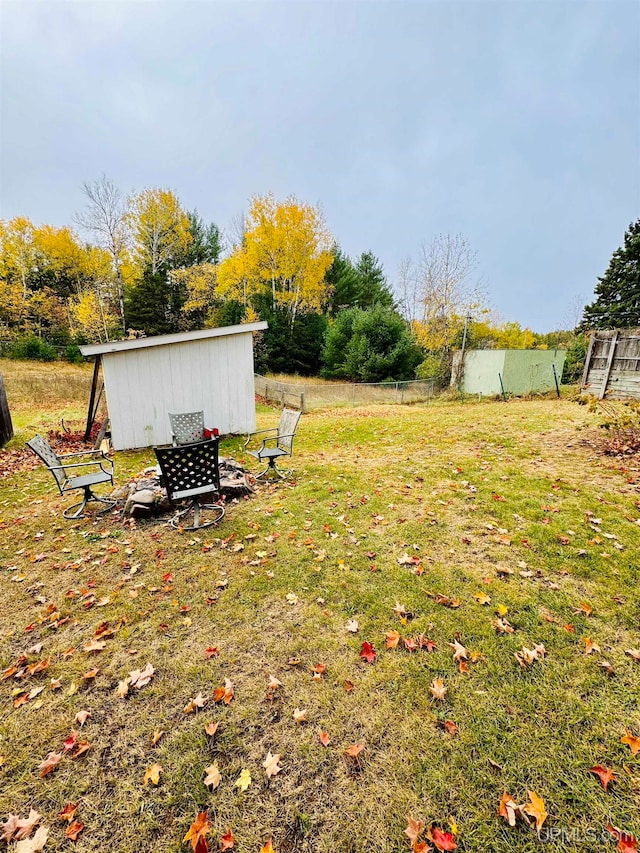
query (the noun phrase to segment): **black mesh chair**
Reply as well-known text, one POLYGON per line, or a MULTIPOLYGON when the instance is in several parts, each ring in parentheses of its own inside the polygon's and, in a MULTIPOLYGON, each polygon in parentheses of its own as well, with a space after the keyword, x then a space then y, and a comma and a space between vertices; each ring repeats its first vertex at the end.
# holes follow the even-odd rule
POLYGON ((80 502, 72 505, 63 511, 63 516, 67 519, 76 519, 83 516, 86 505, 90 502, 96 502, 106 504, 97 514, 107 512, 115 506, 116 501, 99 497, 93 493, 92 487, 107 482, 113 484, 113 462, 99 450, 65 454, 58 456, 42 436, 37 435, 26 443, 34 453, 39 456, 53 476, 61 495, 74 490, 83 489, 83 497, 80 502), (69 461, 74 458, 79 461, 69 461))
POLYGON ((194 530, 208 527, 219 522, 225 514, 224 507, 217 503, 205 503, 204 499, 214 494, 220 495, 220 480, 218 460, 218 439, 214 439, 164 448, 158 447, 154 449, 170 503, 186 500, 188 504, 177 513, 171 521, 173 527, 188 530, 194 530), (193 524, 185 523, 193 512, 193 524))

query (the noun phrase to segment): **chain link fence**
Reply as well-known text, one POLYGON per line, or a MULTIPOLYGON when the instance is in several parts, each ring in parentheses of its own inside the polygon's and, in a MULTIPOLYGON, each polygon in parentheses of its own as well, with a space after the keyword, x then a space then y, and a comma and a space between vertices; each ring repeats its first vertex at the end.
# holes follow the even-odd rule
POLYGON ((293 383, 281 381, 255 374, 255 393, 269 401, 273 401, 304 410, 335 406, 359 406, 375 404, 390 404, 429 403, 436 393, 436 382, 429 380, 421 380, 373 383, 293 383))

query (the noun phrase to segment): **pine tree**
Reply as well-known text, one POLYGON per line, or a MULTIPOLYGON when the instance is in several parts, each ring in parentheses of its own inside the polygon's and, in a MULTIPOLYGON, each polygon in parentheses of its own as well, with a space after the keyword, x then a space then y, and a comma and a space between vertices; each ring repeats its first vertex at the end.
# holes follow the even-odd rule
POLYGON ((599 282, 595 289, 596 301, 585 307, 580 329, 640 327, 640 219, 630 225, 625 234, 623 247, 618 248, 613 254, 607 270, 604 275, 598 279, 599 282))
POLYGON ((377 257, 371 252, 363 252, 355 267, 359 280, 359 288, 358 301, 354 304, 363 309, 367 309, 379 304, 387 308, 395 308, 394 298, 381 264, 377 257))

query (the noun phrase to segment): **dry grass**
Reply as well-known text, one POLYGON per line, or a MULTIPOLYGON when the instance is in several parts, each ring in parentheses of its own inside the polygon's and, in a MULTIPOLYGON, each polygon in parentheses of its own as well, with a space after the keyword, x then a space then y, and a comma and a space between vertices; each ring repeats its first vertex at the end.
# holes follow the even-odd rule
MULTIPOLYGON (((76 845, 77 851, 177 851, 198 810, 209 809, 211 850, 232 825, 238 850, 256 853, 270 836, 278 853, 385 853, 410 850, 403 832, 408 814, 443 827, 455 819, 459 851, 535 851, 541 844, 530 827, 509 828, 496 812, 504 789, 523 803, 529 789, 543 797, 550 815, 546 824, 583 840, 548 840, 549 851, 614 849, 586 832, 612 824, 639 833, 640 763, 620 741, 626 727, 640 735, 638 665, 624 651, 638 646, 638 474, 596 457, 580 440, 593 415, 565 401, 459 404, 308 413, 301 422, 294 460, 296 481, 262 489, 252 498, 230 507, 219 531, 196 537, 180 535, 159 522, 130 527, 117 520, 65 522, 46 472, 2 480, 0 666, 7 667, 37 641, 45 646, 28 660, 51 658, 42 675, 0 682, 0 814, 38 809, 52 830, 46 850, 68 849, 57 814, 66 802, 77 802, 85 828, 76 845), (93 748, 76 762, 65 756, 53 773, 40 779, 36 767, 75 728, 74 717, 83 708, 92 712, 81 733, 93 748), (385 651, 385 633, 394 628, 407 638, 424 632, 438 644, 436 652, 385 651), (157 668, 153 682, 125 700, 116 697, 117 682, 149 661, 157 668), (537 642, 547 646, 547 658, 525 672, 513 652, 537 642), (448 644, 455 637, 482 658, 460 673, 448 644), (104 619, 118 629, 100 653, 82 651, 104 619), (611 766, 618 778, 606 793, 589 770, 595 763, 611 766), (213 704, 213 690, 230 677, 236 692, 230 705, 213 704), (213 793, 203 786, 204 769, 216 761, 224 779, 213 793), (282 771, 269 781, 261 765, 268 751, 281 754, 282 771), (35 698, 14 710, 12 690, 45 686, 35 698), (492 624, 500 604, 516 633, 498 636, 492 624), (145 769, 157 761, 164 768, 158 787, 142 784, 145 769), (433 700, 428 686, 439 676, 449 688, 445 703, 433 700), (200 691, 209 703, 197 714, 184 714, 185 705, 200 691), (371 666, 358 657, 362 641, 372 641, 378 655, 371 666), (397 561, 404 553, 421 556, 422 576, 397 561), (233 785, 244 767, 254 780, 244 794, 233 785), (404 624, 392 610, 397 601, 414 615, 404 624), (343 754, 353 742, 365 745, 356 762, 343 754), (584 654, 586 636, 598 643, 602 654, 584 654), (438 592, 461 602, 455 609, 436 602, 438 592), (283 684, 270 698, 266 688, 271 674, 283 684), (210 720, 221 724, 213 740, 203 730, 210 720), (328 668, 318 682, 310 671, 320 662, 328 668), (295 708, 307 709, 307 723, 294 722, 295 708), (360 623, 357 635, 344 630, 349 617, 360 623), (90 683, 81 676, 93 666, 101 670, 90 683), (478 591, 492 596, 486 607, 473 598, 478 591), (598 664, 605 658, 616 672, 608 677, 598 664), (51 609, 68 621, 53 629, 51 609), (443 727, 448 718, 459 726, 453 737, 443 727), (332 736, 327 748, 317 738, 322 729, 332 736), (154 748, 150 739, 156 729, 166 732, 154 748), (206 660, 208 647, 218 647, 219 656, 206 660), (583 601, 594 609, 589 617, 579 610, 583 601)), ((122 482, 150 460, 147 452, 116 455, 117 481, 122 482)), ((241 441, 229 438, 224 451, 241 458, 241 441)), ((272 424, 274 412, 264 411, 261 425, 272 424)))

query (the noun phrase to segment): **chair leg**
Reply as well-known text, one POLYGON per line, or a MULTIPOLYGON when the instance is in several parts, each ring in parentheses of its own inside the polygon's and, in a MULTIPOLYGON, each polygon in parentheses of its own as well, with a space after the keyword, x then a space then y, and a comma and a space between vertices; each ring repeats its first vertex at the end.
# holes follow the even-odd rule
POLYGON ((99 497, 93 493, 90 487, 85 486, 82 500, 78 503, 72 505, 63 511, 63 517, 69 520, 74 520, 84 516, 84 511, 88 502, 97 502, 107 504, 104 508, 98 511, 95 515, 99 515, 109 511, 116 505, 116 501, 99 497), (77 510, 74 512, 71 510, 77 510))
POLYGON ((194 530, 203 529, 219 523, 225 515, 225 511, 224 507, 217 504, 203 504, 196 498, 191 501, 171 519, 170 525, 175 528, 189 531, 194 530), (214 511, 216 516, 212 519, 201 522, 201 510, 214 511), (181 523, 181 519, 185 519, 193 511, 193 524, 189 525, 181 523))
POLYGON ((255 479, 258 480, 260 479, 271 471, 278 477, 281 479, 285 479, 289 472, 284 473, 279 470, 276 465, 276 457, 270 457, 268 466, 262 471, 258 474, 255 475, 255 479))

